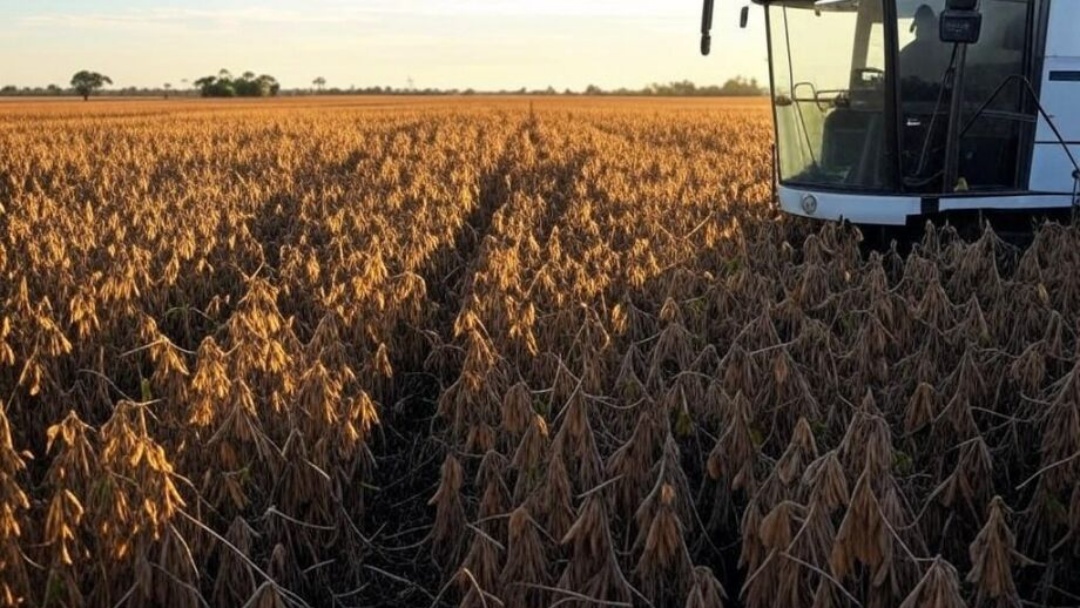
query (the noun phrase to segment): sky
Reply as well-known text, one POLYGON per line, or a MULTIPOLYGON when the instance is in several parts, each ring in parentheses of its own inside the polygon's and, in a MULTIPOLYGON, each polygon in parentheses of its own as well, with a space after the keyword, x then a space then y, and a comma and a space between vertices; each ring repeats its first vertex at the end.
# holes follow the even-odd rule
POLYGON ((110 76, 116 87, 158 87, 167 82, 175 87, 225 68, 237 74, 247 71, 275 75, 285 88, 310 87, 313 78, 324 76, 328 87, 408 86, 410 79, 417 88, 473 88, 482 90, 555 88, 581 90, 590 84, 609 89, 688 79, 700 84, 720 84, 737 74, 767 80, 764 14, 755 5, 747 30, 737 27, 742 0, 716 0, 713 54, 706 59, 698 52, 701 2, 696 0, 157 0, 0 0, 0 19, 5 25, 0 41, 0 85, 41 86, 52 84, 66 86, 74 72, 87 68, 110 76))

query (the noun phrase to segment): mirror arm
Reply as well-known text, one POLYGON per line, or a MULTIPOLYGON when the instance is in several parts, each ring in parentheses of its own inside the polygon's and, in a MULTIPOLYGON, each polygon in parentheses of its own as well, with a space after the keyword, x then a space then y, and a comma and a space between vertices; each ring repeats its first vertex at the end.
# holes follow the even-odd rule
POLYGON ((713 18, 714 0, 704 0, 702 19, 701 36, 701 53, 705 56, 709 56, 711 49, 711 33, 713 18))

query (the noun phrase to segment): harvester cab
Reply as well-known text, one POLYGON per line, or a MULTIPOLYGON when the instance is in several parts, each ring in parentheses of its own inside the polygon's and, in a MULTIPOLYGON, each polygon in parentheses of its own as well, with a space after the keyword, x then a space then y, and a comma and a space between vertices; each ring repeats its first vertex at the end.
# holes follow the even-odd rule
MULTIPOLYGON (((754 0, 763 10, 768 49, 776 147, 775 167, 779 204, 785 212, 815 218, 873 225, 912 225, 949 212, 1000 210, 1024 215, 1068 212, 1078 204, 1080 141, 1080 38, 1073 29, 1080 18, 1080 3, 1073 0, 754 0)), ((705 0, 702 23, 702 54, 710 53, 714 3, 705 0)), ((747 24, 748 7, 742 7, 741 25, 747 24)))

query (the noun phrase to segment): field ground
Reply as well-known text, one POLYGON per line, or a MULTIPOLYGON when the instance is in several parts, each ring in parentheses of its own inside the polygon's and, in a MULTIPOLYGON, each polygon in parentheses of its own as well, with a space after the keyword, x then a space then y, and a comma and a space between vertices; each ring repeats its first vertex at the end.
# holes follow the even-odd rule
POLYGON ((780 217, 770 205, 771 118, 765 101, 736 100, 393 97, 257 101, 111 100, 0 103, 0 532, 0 603, 38 606, 752 606, 1062 606, 1080 603, 1080 228, 1047 224, 1023 252, 986 233, 972 243, 935 229, 909 254, 860 252, 857 232, 780 217))

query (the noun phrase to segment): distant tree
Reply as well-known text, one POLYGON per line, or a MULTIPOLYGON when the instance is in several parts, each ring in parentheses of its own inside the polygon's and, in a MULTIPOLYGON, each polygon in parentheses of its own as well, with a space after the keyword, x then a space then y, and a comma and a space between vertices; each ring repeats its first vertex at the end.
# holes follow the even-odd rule
POLYGON ((253 72, 247 71, 242 74, 240 78, 233 80, 232 84, 235 90, 237 96, 246 97, 250 97, 259 96, 259 85, 255 80, 255 76, 253 72))
POLYGON ((266 74, 262 74, 256 78, 259 88, 259 96, 276 96, 280 90, 280 85, 274 77, 266 74))
POLYGON ((325 86, 327 81, 324 77, 320 76, 315 78, 312 83, 318 91, 322 91, 325 86))
POLYGON ((588 95, 603 95, 603 91, 600 87, 591 84, 586 87, 585 94, 588 95))
POLYGON ((193 82, 194 86, 199 89, 202 96, 205 97, 212 97, 217 96, 220 90, 218 87, 218 78, 214 76, 207 76, 197 79, 193 82))
POLYGON ((101 88, 107 84, 113 84, 109 77, 96 72, 83 70, 76 73, 71 80, 71 85, 76 91, 86 102, 93 91, 101 88))
POLYGON ((164 83, 163 87, 165 92, 164 96, 166 100, 167 99, 169 98, 169 94, 172 88, 172 87, 171 83, 164 83))
POLYGON ((46 92, 50 95, 59 95, 62 91, 60 87, 55 84, 49 84, 46 88, 46 92))

